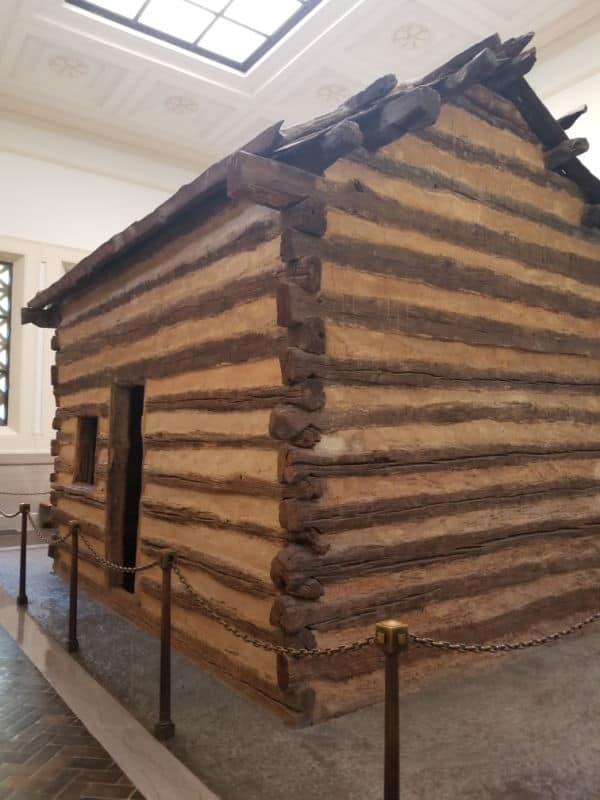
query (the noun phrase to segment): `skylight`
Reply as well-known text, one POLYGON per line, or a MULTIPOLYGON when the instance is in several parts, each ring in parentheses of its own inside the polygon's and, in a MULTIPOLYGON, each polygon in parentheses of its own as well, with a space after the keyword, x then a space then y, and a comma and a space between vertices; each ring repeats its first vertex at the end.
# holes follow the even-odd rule
POLYGON ((78 7, 153 37, 188 50, 217 62, 245 72, 306 16, 322 0, 93 0, 65 0, 69 4, 78 7))

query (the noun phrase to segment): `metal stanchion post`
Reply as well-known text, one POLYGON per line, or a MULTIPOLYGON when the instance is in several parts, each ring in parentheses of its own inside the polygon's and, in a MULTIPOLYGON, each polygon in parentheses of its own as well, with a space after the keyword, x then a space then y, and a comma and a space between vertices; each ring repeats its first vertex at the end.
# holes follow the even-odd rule
POLYGON ((69 612, 69 627, 67 648, 70 653, 78 652, 79 647, 77 636, 77 612, 78 590, 78 550, 80 525, 76 522, 72 521, 69 525, 71 534, 71 554, 70 577, 69 612))
POLYGON ((21 518, 20 560, 19 577, 19 590, 17 600, 17 606, 25 606, 29 603, 26 593, 26 586, 27 530, 28 515, 30 511, 30 505, 26 503, 22 503, 19 507, 21 518))
POLYGON ((376 624, 376 643, 385 654, 385 741, 384 764, 384 800, 400 800, 400 742, 399 719, 399 653, 408 648, 408 626, 395 620, 387 620, 376 624))
POLYGON ((175 731, 175 726, 171 718, 171 587, 172 569, 175 556, 174 552, 164 553, 161 560, 162 578, 161 642, 160 680, 159 720, 154 729, 155 735, 159 740, 165 740, 172 737, 175 731))

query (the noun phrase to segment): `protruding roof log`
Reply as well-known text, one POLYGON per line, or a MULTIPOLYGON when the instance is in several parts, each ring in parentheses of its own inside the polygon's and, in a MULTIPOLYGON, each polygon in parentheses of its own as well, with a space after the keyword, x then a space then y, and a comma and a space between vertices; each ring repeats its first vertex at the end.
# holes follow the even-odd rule
POLYGON ((54 307, 36 309, 24 306, 21 310, 21 323, 26 324, 31 323, 41 328, 49 328, 53 329, 57 328, 60 323, 60 312, 54 307))
POLYGON ((365 146, 369 149, 376 149, 392 141, 404 132, 411 130, 423 128, 435 123, 439 115, 441 104, 440 94, 430 87, 421 87, 405 93, 394 95, 388 101, 365 113, 357 118, 363 132, 365 146))
POLYGON ((586 103, 584 105, 561 117, 557 120, 562 129, 566 131, 571 128, 580 117, 588 111, 588 107, 586 103))
POLYGON ((482 83, 493 74, 499 67, 499 60, 493 50, 487 48, 482 50, 457 71, 442 79, 435 87, 439 92, 447 94, 463 91, 475 84, 482 83))
POLYGON ((513 83, 528 73, 533 67, 537 58, 536 48, 534 47, 521 53, 517 56, 499 68, 486 82, 486 86, 494 91, 498 91, 513 83))
POLYGON ((529 44, 533 39, 535 35, 535 32, 528 32, 528 33, 518 37, 511 38, 502 43, 501 47, 496 51, 499 58, 505 58, 512 59, 519 55, 529 44))
POLYGON ((546 168, 553 170, 558 169, 578 156, 586 152, 589 148, 589 143, 587 139, 583 138, 575 138, 573 139, 566 139, 555 147, 548 150, 544 153, 544 160, 546 168))
POLYGON ((500 49, 502 43, 498 34, 494 34, 476 43, 451 59, 422 78, 418 83, 429 85, 443 79, 459 70, 480 52, 485 49, 489 49, 496 52, 500 49))
POLYGON ((331 127, 310 135, 300 140, 276 150, 273 157, 299 168, 306 169, 312 172, 321 172, 337 160, 363 144, 363 137, 359 126, 356 122, 347 119, 340 122, 331 127))
POLYGON ((271 208, 284 209, 302 201, 314 192, 316 178, 313 174, 281 162, 247 153, 242 151, 232 156, 227 177, 227 190, 229 197, 236 199, 245 199, 271 208))
POLYGON ((296 141, 325 128, 329 127, 374 103, 378 100, 389 95, 397 84, 396 76, 392 74, 387 74, 376 80, 364 89, 346 100, 343 104, 333 111, 309 121, 286 129, 282 133, 284 143, 290 143, 296 141))

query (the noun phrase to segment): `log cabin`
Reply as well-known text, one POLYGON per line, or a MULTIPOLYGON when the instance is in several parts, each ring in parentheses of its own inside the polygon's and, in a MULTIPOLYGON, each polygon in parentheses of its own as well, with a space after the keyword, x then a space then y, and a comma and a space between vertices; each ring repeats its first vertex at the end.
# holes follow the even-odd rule
MULTIPOLYGON (((577 159, 588 144, 565 133, 584 108, 557 121, 524 79, 536 60, 529 34, 505 41, 491 35, 420 80, 402 83, 387 74, 325 116, 288 129, 277 123, 184 187, 159 208, 105 243, 52 286, 38 293, 22 311, 23 322, 56 329, 52 378, 57 404, 52 503, 55 523, 62 532, 73 518, 102 554, 126 566, 143 565, 170 548, 191 585, 218 612, 240 629, 267 641, 299 647, 328 647, 368 636, 379 619, 397 615, 419 634, 477 642, 530 633, 536 626, 599 607, 600 562, 600 181, 577 159)), ((299 660, 254 649, 193 607, 183 587, 174 580, 174 643, 197 661, 293 721, 314 723, 381 699, 381 656, 372 648, 349 654, 299 660)), ((81 575, 88 589, 139 624, 158 630, 160 570, 122 578, 97 566, 82 550, 81 575)), ((57 573, 67 575, 71 553, 65 544, 54 555, 57 573)), ((414 647, 409 661, 417 665, 426 654, 414 647)))

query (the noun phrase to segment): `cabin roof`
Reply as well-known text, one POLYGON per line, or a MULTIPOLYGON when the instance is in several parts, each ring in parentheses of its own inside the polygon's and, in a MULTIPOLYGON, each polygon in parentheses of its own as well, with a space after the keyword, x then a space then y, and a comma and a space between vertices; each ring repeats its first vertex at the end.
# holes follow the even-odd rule
POLYGON ((154 236, 183 212, 194 209, 208 218, 215 206, 210 201, 225 192, 229 167, 237 152, 244 151, 318 172, 361 143, 379 147, 375 129, 386 116, 396 138, 411 129, 426 127, 436 121, 441 98, 462 96, 472 86, 480 84, 513 102, 530 130, 547 152, 549 167, 556 153, 556 164, 550 168, 577 184, 588 204, 600 204, 600 181, 575 157, 587 148, 587 141, 580 139, 570 139, 565 131, 587 108, 579 109, 559 120, 555 119, 524 78, 536 61, 536 49, 529 46, 534 34, 528 34, 504 41, 496 34, 479 41, 422 78, 400 83, 394 74, 384 75, 329 113, 304 123, 285 129, 282 121, 269 127, 237 151, 214 164, 193 181, 185 185, 156 209, 111 238, 82 260, 70 271, 49 287, 37 294, 22 311, 22 321, 44 325, 41 315, 46 315, 46 326, 55 327, 48 320, 56 319, 55 309, 72 291, 78 291, 95 278, 97 273, 138 245, 154 236))

